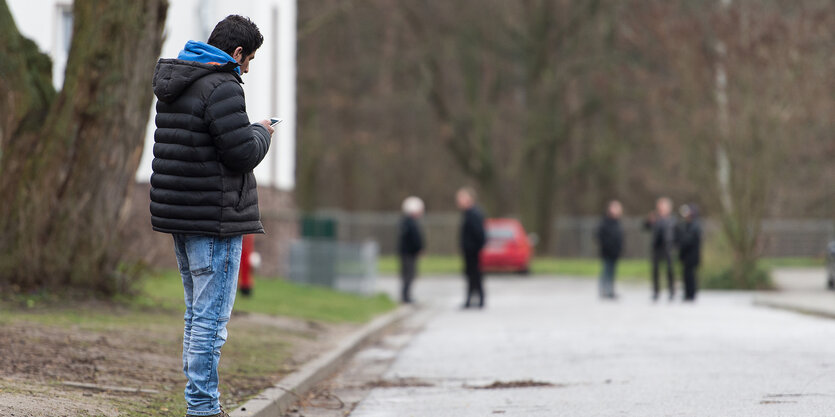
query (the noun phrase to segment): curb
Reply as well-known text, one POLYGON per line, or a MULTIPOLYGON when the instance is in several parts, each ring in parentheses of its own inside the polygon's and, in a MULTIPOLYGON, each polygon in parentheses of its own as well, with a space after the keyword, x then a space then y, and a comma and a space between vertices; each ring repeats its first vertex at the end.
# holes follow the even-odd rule
POLYGON ((355 332, 345 338, 333 349, 303 365, 300 369, 286 376, 274 386, 263 391, 230 413, 230 417, 278 417, 302 397, 317 384, 331 376, 345 363, 351 358, 362 345, 377 338, 384 332, 414 311, 412 306, 402 306, 397 309, 373 320, 355 332))
POLYGON ((835 319, 835 311, 831 311, 823 309, 800 305, 789 301, 778 301, 771 299, 756 299, 752 302, 754 306, 764 307, 774 309, 792 312, 812 316, 829 319, 835 319))

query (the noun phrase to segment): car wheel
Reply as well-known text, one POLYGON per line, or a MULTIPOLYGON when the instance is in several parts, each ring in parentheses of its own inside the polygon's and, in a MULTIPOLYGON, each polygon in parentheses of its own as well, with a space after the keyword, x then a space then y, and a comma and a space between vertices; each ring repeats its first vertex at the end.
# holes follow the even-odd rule
POLYGON ((528 266, 527 266, 517 272, 520 275, 526 276, 530 275, 530 270, 528 266))

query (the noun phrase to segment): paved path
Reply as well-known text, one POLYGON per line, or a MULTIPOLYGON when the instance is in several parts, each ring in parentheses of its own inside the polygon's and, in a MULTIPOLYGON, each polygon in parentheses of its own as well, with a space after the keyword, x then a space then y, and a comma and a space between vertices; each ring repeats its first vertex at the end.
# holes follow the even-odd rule
MULTIPOLYGON (((644 287, 621 288, 622 299, 615 303, 598 302, 592 280, 507 277, 488 280, 488 306, 484 311, 458 310, 463 284, 459 279, 422 279, 417 282, 416 297, 437 311, 416 334, 393 353, 387 370, 382 372, 383 381, 408 381, 371 389, 351 413, 351 417, 537 416, 835 416, 835 321, 753 306, 750 293, 704 293, 696 305, 662 302, 652 304, 644 287), (479 389, 493 383, 544 382, 552 386, 508 389, 479 389)), ((395 293, 396 281, 383 280, 382 287, 395 293)))
POLYGON ((831 318, 835 318, 835 291, 826 289, 827 271, 823 268, 785 268, 776 270, 773 275, 775 286, 778 291, 762 292, 756 294, 753 302, 757 305, 783 309, 808 314, 831 318))

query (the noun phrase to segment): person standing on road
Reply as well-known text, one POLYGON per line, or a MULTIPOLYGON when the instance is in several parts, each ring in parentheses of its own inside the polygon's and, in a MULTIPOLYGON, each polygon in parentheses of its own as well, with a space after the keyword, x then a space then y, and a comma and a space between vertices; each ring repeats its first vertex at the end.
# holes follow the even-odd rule
POLYGON ((619 201, 613 200, 608 205, 607 210, 597 230, 596 236, 599 246, 602 263, 602 271, 599 282, 599 293, 601 298, 608 299, 615 299, 616 295, 614 289, 614 285, 617 262, 621 254, 623 247, 623 231, 620 220, 622 213, 622 206, 619 201))
POLYGON ((679 259, 682 265, 684 286, 684 301, 689 302, 695 301, 696 295, 698 289, 696 271, 700 263, 701 255, 702 232, 698 216, 698 209, 693 205, 683 205, 679 211, 683 221, 678 224, 675 230, 675 241, 679 251, 679 259))
POLYGON ((465 187, 456 192, 456 200, 458 208, 462 211, 462 222, 460 232, 460 245, 464 262, 467 285, 467 291, 463 308, 470 308, 473 295, 478 295, 478 307, 483 309, 485 302, 485 297, 483 285, 483 276, 479 261, 481 251, 486 243, 486 239, 484 223, 484 216, 481 210, 476 204, 477 195, 472 188, 465 187))
POLYGON ((662 197, 657 200, 656 205, 656 210, 650 213, 645 223, 644 227, 651 232, 651 251, 653 291, 652 298, 654 302, 658 299, 660 287, 659 282, 659 271, 661 262, 665 261, 669 294, 669 299, 673 301, 675 293, 674 272, 674 266, 672 260, 672 252, 674 244, 674 239, 675 219, 672 215, 672 201, 666 197, 662 197))
POLYGON ((422 232, 418 221, 422 216, 424 212, 424 203, 419 197, 411 196, 404 200, 402 205, 403 215, 400 226, 400 230, 398 246, 398 251, 400 255, 401 269, 401 281, 402 285, 401 298, 401 303, 412 303, 411 290, 411 286, 416 276, 417 270, 417 261, 420 253, 424 247, 424 241, 422 232))
POLYGON ((160 59, 156 66, 153 82, 154 94, 158 97, 150 209, 153 230, 171 234, 184 288, 185 313, 184 317, 183 368, 187 381, 185 392, 188 416, 228 416, 220 407, 218 385, 218 366, 221 348, 227 339, 227 326, 235 299, 242 246, 242 235, 264 233, 260 217, 253 169, 263 160, 269 148, 273 131, 268 120, 251 124, 247 115, 241 75, 248 73, 250 62, 264 41, 258 27, 247 17, 230 15, 217 24, 206 42, 189 41, 176 59, 160 59))

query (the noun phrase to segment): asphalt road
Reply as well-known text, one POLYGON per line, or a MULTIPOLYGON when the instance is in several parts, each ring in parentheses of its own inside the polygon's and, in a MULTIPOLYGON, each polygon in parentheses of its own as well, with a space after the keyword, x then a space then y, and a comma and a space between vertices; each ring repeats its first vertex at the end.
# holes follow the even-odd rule
MULTIPOLYGON (((620 287, 621 299, 616 302, 599 302, 593 280, 520 277, 489 278, 487 306, 484 310, 460 310, 463 280, 455 278, 420 278, 415 287, 416 298, 431 312, 406 335, 398 335, 394 348, 373 347, 357 357, 385 356, 385 366, 377 365, 379 378, 357 395, 351 417, 536 416, 835 416, 835 321, 753 306, 751 293, 702 293, 697 304, 664 301, 652 304, 646 287, 620 287)), ((342 378, 349 382, 353 372, 371 368, 356 361, 342 378)), ((396 294, 397 281, 381 280, 381 288, 396 294)))

